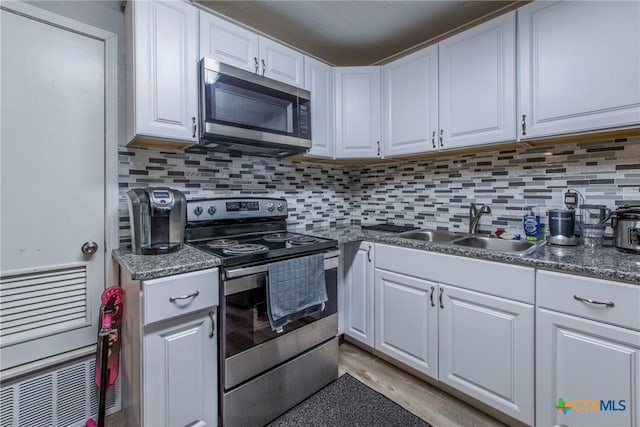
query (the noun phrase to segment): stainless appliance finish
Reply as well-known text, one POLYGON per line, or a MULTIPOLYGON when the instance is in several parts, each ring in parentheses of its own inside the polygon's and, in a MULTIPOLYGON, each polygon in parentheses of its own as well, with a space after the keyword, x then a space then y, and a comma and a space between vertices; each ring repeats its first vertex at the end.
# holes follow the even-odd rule
POLYGON ((640 253, 640 202, 639 204, 622 206, 615 210, 612 215, 612 226, 614 230, 614 243, 615 247, 623 251, 640 253))
POLYGON ((549 221, 549 235, 546 240, 551 244, 567 246, 577 245, 579 243, 579 239, 575 236, 576 224, 576 213, 574 209, 549 209, 548 213, 549 221))
POLYGON ((168 253, 181 249, 184 243, 184 233, 186 218, 186 199, 180 191, 165 187, 157 187, 153 188, 141 188, 131 189, 128 193, 129 214, 132 233, 132 252, 139 255, 143 254, 148 255, 168 253))
POLYGON ((223 395, 222 405, 224 410, 223 426, 261 426, 285 412, 334 380, 338 377, 338 338, 334 337, 328 341, 272 370, 250 382, 244 384, 223 395))
POLYGON ((263 76, 230 66, 205 57, 201 62, 201 91, 200 95, 201 107, 201 126, 200 145, 219 151, 245 153, 280 158, 303 153, 311 147, 310 92, 263 76))
POLYGON ((337 273, 339 250, 336 240, 317 238, 287 231, 286 222, 288 208, 285 199, 263 198, 214 198, 188 201, 187 243, 221 257, 220 280, 220 357, 220 409, 223 426, 262 426, 318 390, 337 377, 337 273), (319 253, 324 255, 325 279, 328 297, 323 309, 296 320, 275 331, 271 329, 267 314, 267 292, 269 263, 319 253), (264 248, 255 252, 238 253, 225 250, 235 246, 246 248, 264 248))

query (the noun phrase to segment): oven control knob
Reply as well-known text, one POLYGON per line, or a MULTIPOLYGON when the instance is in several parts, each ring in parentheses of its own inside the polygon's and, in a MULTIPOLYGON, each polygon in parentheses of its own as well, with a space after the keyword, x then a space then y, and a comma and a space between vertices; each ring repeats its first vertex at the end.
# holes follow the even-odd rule
POLYGON ((197 206, 194 210, 194 214, 197 216, 200 216, 203 212, 203 208, 201 206, 197 206))
POLYGON ((277 206, 277 210, 279 211, 283 211, 284 207, 284 204, 282 203, 278 203, 277 206))
POLYGON ((209 205, 208 210, 209 215, 214 215, 216 211, 216 210, 215 206, 210 206, 209 205))
POLYGON ((269 203, 267 206, 267 210, 270 212, 273 212, 274 210, 274 205, 273 203, 269 203))

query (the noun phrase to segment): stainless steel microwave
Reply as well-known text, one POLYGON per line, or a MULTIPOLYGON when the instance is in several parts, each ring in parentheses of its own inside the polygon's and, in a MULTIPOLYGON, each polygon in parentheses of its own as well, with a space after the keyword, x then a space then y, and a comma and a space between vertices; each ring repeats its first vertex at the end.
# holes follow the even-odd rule
POLYGON ((311 147, 311 131, 310 92, 275 80, 204 57, 201 61, 201 91, 200 96, 201 108, 200 145, 219 151, 245 153, 273 157, 285 157, 302 153, 311 147))

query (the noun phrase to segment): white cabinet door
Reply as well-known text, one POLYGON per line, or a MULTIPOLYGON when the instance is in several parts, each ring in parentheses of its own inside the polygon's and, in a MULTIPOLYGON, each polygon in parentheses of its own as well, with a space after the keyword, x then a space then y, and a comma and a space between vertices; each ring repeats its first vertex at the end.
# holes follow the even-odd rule
POLYGON ((438 45, 434 45, 384 66, 384 91, 385 157, 413 154, 437 150, 436 140, 438 127, 438 45))
POLYGON ((202 421, 208 426, 216 426, 218 417, 217 404, 217 339, 214 324, 215 312, 212 307, 211 311, 205 311, 188 317, 157 324, 160 329, 148 331, 144 338, 143 371, 144 390, 143 397, 144 412, 143 421, 144 426, 183 426, 202 421))
POLYGON ((442 149, 447 149, 512 140, 516 140, 516 115, 515 104, 516 88, 515 77, 516 73, 515 44, 515 12, 511 12, 449 38, 439 43, 439 98, 440 144, 442 149))
POLYGON ((536 424, 548 426, 555 425, 604 426, 637 426, 640 420, 640 332, 630 330, 538 308, 536 320, 536 424), (567 409, 558 410, 558 405, 567 409))
POLYGON ((133 67, 128 78, 134 78, 129 87, 130 104, 135 110, 128 113, 128 140, 130 141, 136 136, 147 138, 180 141, 197 142, 198 92, 198 10, 187 2, 177 1, 153 1, 129 2, 127 9, 133 27, 132 48, 133 57, 130 63, 133 67))
POLYGON ((307 155, 321 157, 334 158, 334 80, 333 67, 312 58, 305 56, 304 60, 305 78, 305 88, 311 92, 311 116, 312 122, 311 126, 312 146, 307 155))
POLYGON ((381 86, 380 67, 339 67, 334 69, 335 73, 336 106, 336 158, 375 158, 380 157, 381 127, 381 86))
POLYGON ((527 424, 533 424, 533 397, 534 341, 533 330, 534 306, 440 284, 441 302, 439 317, 439 380, 527 424))
POLYGON ((590 130, 640 123, 640 2, 634 1, 604 2, 569 2, 535 2, 518 9, 519 100, 518 120, 525 120, 524 132, 520 126, 519 134, 520 138, 528 138, 590 130))
POLYGON ((374 269, 373 265, 374 247, 373 243, 364 242, 344 245, 344 273, 345 321, 345 334, 350 337, 372 347, 374 346, 374 317, 373 292, 374 269))
POLYGON ((258 53, 259 37, 257 34, 214 15, 200 11, 200 58, 204 57, 211 58, 224 63, 253 72, 258 72, 259 68, 258 53))
POLYGON ((260 74, 267 77, 298 87, 304 87, 304 78, 303 67, 304 55, 297 51, 267 38, 260 36, 259 44, 260 68, 260 74))
POLYGON ((432 282, 379 269, 375 269, 375 348, 380 351, 434 378, 438 378, 438 309, 436 304, 437 292, 437 284, 432 282))

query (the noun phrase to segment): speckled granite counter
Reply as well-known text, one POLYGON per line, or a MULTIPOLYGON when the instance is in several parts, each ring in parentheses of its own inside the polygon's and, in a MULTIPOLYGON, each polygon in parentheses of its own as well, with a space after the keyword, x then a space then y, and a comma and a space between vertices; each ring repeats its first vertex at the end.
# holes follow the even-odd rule
MULTIPOLYGON (((342 243, 361 241, 381 243, 410 248, 420 249, 455 255, 558 271, 632 283, 640 285, 640 255, 624 253, 610 247, 591 249, 581 246, 573 247, 543 246, 531 255, 517 256, 506 253, 457 246, 450 243, 439 243, 399 238, 396 233, 361 230, 360 225, 309 230, 299 230, 306 234, 335 239, 342 243)), ((188 245, 181 250, 172 254, 145 256, 132 254, 130 250, 120 249, 113 251, 113 257, 130 272, 134 280, 144 280, 220 266, 221 261, 218 257, 206 253, 188 245)))
POLYGON ((146 280, 193 271, 217 267, 221 262, 220 258, 197 249, 186 244, 183 249, 173 253, 158 255, 136 255, 127 249, 117 249, 112 252, 113 258, 118 261, 121 266, 130 272, 132 279, 137 280, 146 280))
POLYGON ((347 226, 342 227, 308 230, 304 230, 306 234, 335 239, 342 243, 360 241, 366 241, 419 249, 487 260, 534 267, 537 268, 591 276, 604 279, 623 281, 640 285, 640 255, 621 252, 611 247, 592 249, 583 246, 569 247, 563 247, 546 245, 541 247, 531 255, 517 256, 506 253, 463 247, 448 243, 438 243, 399 238, 396 233, 361 230, 360 226, 347 226))

